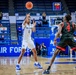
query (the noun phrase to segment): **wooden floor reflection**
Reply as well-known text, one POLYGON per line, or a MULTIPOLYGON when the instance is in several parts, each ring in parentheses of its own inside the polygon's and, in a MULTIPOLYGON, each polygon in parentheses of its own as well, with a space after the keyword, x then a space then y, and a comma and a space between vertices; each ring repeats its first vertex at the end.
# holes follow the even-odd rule
MULTIPOLYGON (((0 57, 0 75, 45 75, 41 73, 44 71, 42 70, 45 70, 49 64, 49 63, 51 59, 52 58, 48 59, 50 58, 46 58, 38 57, 39 62, 40 62, 43 67, 43 69, 37 69, 33 66, 34 62, 34 61, 33 57, 23 57, 23 58, 20 65, 21 65, 21 71, 19 71, 15 70, 15 66, 17 63, 17 61, 18 57, 0 57)), ((70 59, 72 60, 65 58, 58 58, 54 61, 56 62, 52 65, 52 67, 50 71, 51 73, 48 75, 76 75, 76 70, 75 65, 76 67, 76 61, 73 60, 75 59, 70 59)))

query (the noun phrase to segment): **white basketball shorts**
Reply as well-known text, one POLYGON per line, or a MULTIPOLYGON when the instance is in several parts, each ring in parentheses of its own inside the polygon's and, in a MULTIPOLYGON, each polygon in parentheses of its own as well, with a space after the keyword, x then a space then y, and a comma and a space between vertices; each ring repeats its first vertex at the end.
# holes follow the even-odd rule
POLYGON ((26 49, 27 47, 32 50, 34 48, 35 48, 34 42, 30 39, 28 40, 23 40, 22 43, 22 49, 26 49))

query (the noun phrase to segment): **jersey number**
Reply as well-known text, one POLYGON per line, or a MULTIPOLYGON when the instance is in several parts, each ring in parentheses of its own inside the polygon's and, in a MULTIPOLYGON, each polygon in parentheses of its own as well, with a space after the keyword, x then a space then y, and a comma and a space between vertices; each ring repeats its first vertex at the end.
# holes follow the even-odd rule
POLYGON ((70 25, 68 24, 66 28, 69 33, 70 30, 70 25))

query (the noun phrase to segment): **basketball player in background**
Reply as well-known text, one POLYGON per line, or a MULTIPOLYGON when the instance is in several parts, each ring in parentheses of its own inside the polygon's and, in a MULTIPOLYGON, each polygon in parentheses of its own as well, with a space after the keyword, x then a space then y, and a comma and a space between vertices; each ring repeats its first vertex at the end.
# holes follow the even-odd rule
POLYGON ((76 24, 72 22, 70 22, 71 18, 71 16, 70 15, 66 15, 64 18, 64 22, 62 22, 59 24, 59 28, 57 33, 54 39, 54 43, 55 45, 57 44, 57 46, 56 47, 56 49, 52 58, 50 64, 47 69, 48 70, 46 70, 42 73, 46 74, 50 74, 50 70, 55 59, 57 55, 60 51, 65 51, 65 47, 68 46, 70 46, 72 50, 76 51, 76 42, 75 42, 73 37, 75 36, 73 34, 76 29, 76 24), (60 42, 58 44, 57 43, 57 38, 60 36, 61 33, 62 35, 60 39, 60 42))
POLYGON ((30 22, 30 18, 31 20, 30 14, 27 14, 25 20, 24 20, 22 25, 23 33, 22 47, 21 53, 18 59, 18 62, 16 66, 16 70, 21 70, 20 63, 21 60, 23 55, 24 55, 25 51, 27 47, 32 50, 34 57, 35 61, 34 66, 40 69, 42 69, 42 67, 38 61, 37 60, 37 53, 35 47, 34 42, 33 42, 31 37, 32 31, 35 31, 36 22, 34 20, 32 25, 30 22))

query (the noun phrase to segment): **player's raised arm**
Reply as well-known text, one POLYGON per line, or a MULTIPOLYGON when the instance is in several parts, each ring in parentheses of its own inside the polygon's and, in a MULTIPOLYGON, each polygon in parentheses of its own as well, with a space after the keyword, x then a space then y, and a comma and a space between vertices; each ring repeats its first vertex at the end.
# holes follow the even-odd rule
POLYGON ((54 40, 58 40, 56 39, 60 36, 62 29, 62 23, 60 23, 58 28, 58 32, 57 32, 54 40))
POLYGON ((36 26, 36 22, 34 20, 33 22, 34 28, 36 26))
POLYGON ((22 24, 22 28, 23 30, 26 25, 26 16, 22 24))
POLYGON ((36 27, 36 23, 37 22, 33 21, 33 26, 32 31, 35 32, 36 30, 35 25, 36 27))
POLYGON ((56 44, 56 41, 59 36, 60 38, 60 36, 62 29, 62 22, 61 22, 58 27, 58 31, 55 36, 54 40, 54 44, 56 44))
POLYGON ((25 24, 29 24, 30 17, 30 13, 28 14, 26 14, 26 16, 22 24, 22 29, 25 29, 23 28, 27 25, 25 24))

